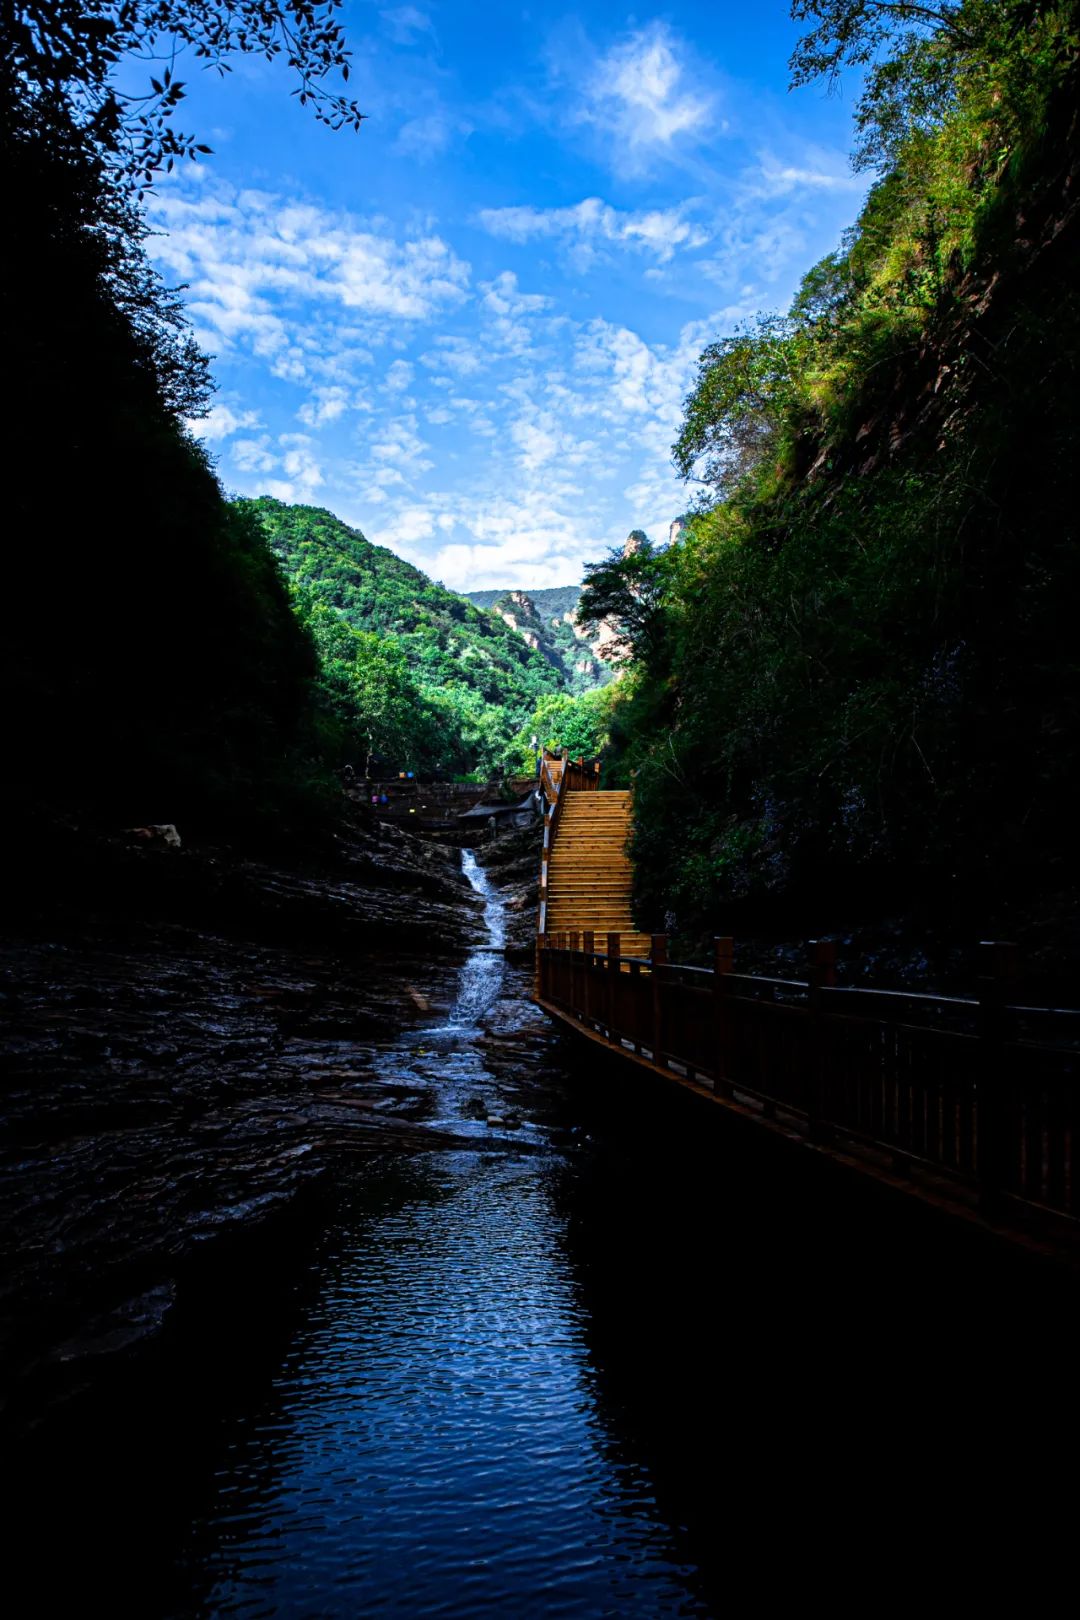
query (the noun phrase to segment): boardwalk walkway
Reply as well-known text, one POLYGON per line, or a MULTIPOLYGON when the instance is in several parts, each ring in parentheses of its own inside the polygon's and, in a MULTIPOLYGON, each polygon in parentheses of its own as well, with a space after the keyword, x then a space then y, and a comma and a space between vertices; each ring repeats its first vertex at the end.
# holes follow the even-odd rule
POLYGON ((548 798, 535 995, 540 1006, 595 1045, 743 1118, 952 1208, 1017 1233, 1034 1229, 1070 1251, 1080 1245, 1080 1011, 1017 1006, 1012 987, 1013 947, 984 944, 981 994, 975 1000, 837 986, 834 947, 823 941, 812 947, 806 978, 785 980, 734 973, 732 940, 717 939, 712 971, 668 963, 666 938, 636 931, 630 913, 630 875, 624 849, 631 809, 627 794, 600 791, 598 768, 564 760, 548 798))

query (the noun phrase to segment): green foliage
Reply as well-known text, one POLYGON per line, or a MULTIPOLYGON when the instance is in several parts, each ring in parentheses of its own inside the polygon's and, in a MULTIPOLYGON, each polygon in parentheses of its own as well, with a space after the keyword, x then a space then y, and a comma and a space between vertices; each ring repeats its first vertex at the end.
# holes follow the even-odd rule
POLYGON ((230 71, 232 56, 253 54, 269 61, 284 56, 299 81, 293 93, 328 127, 358 129, 364 115, 346 94, 327 88, 327 78, 339 71, 347 82, 349 54, 340 25, 334 18, 335 0, 157 0, 10 0, 0 15, 0 83, 6 74, 42 103, 62 101, 90 149, 129 185, 147 187, 160 169, 172 169, 176 157, 195 158, 211 149, 177 127, 174 121, 187 91, 175 69, 187 52, 200 70, 230 71), (117 69, 137 61, 147 65, 145 87, 138 92, 121 89, 115 78, 117 69))
MULTIPOLYGON (((529 590, 529 596, 541 618, 562 618, 563 614, 575 612, 580 593, 580 585, 548 587, 529 590)), ((464 592, 469 601, 482 608, 491 608, 511 594, 509 587, 464 592)))
POLYGON ((935 137, 959 111, 965 112, 992 87, 993 104, 1002 128, 1018 128, 1037 105, 1053 77, 1064 72, 1076 48, 1076 19, 1067 0, 862 0, 795 0, 790 11, 795 20, 815 23, 799 42, 791 58, 792 84, 797 87, 823 77, 834 88, 845 66, 866 70, 855 119, 858 136, 853 162, 860 168, 891 168, 906 164, 920 137, 935 137))
POLYGON ((1076 60, 1080 37, 1075 0, 970 0, 926 6, 859 0, 803 0, 792 15, 817 22, 792 57, 795 84, 837 75, 844 64, 868 68, 869 78, 857 114, 862 165, 885 168, 841 249, 810 271, 787 316, 768 313, 711 344, 703 353, 673 457, 681 474, 700 481, 707 492, 699 505, 735 495, 743 481, 760 494, 760 478, 784 480, 808 469, 807 451, 826 456, 860 427, 892 384, 895 366, 918 350, 963 273, 975 262, 1006 171, 1038 133, 1048 100, 1076 60))
POLYGON ((611 714, 618 682, 575 695, 559 694, 541 699, 528 723, 519 733, 514 743, 513 764, 522 774, 534 770, 536 752, 540 748, 557 749, 567 747, 571 757, 595 758, 602 754, 609 740, 611 714))
POLYGON ((344 757, 389 753, 395 764, 442 774, 487 773, 499 765, 541 696, 561 690, 563 672, 495 615, 450 592, 387 549, 371 544, 362 534, 325 510, 284 504, 266 497, 235 502, 236 509, 258 521, 295 587, 298 608, 323 651, 325 705, 334 717, 344 757), (401 699, 402 723, 395 729, 376 716, 378 681, 357 677, 353 669, 361 643, 374 660, 374 646, 382 644, 401 699))
MULTIPOLYGON (((753 323, 708 346, 700 358, 697 382, 686 402, 684 423, 672 454, 683 478, 697 477, 716 492, 729 493, 771 453, 776 453, 781 435, 798 401, 802 350, 797 323, 772 315, 762 315, 753 323)), ((804 293, 804 305, 816 312, 819 296, 816 289, 804 293)), ((825 280, 824 268, 817 279, 825 280)))
POLYGON ((206 367, 187 340, 174 298, 162 289, 144 259, 139 222, 61 103, 36 101, 20 90, 0 110, 0 178, 19 249, 0 264, 0 316, 9 385, 17 402, 2 443, 10 518, 4 563, 7 609, 1 656, 8 726, 4 800, 22 809, 43 802, 116 825, 157 819, 192 826, 242 817, 250 824, 301 810, 319 796, 321 771, 311 693, 317 665, 313 648, 293 617, 283 579, 256 523, 227 505, 205 456, 176 420, 179 413, 206 401, 206 367))
POLYGON ((518 632, 534 637, 538 649, 558 673, 561 685, 569 692, 584 692, 611 679, 611 668, 595 656, 586 640, 573 629, 573 622, 580 596, 580 586, 542 589, 526 593, 520 590, 470 592, 467 599, 502 616, 512 617, 518 632))
MULTIPOLYGON (((813 45, 819 72, 842 62, 884 60, 907 121, 890 111, 890 163, 840 250, 811 271, 786 318, 769 317, 707 349, 676 453, 684 472, 703 465, 712 499, 666 556, 647 634, 628 637, 635 656, 611 714, 611 781, 635 781, 639 921, 659 927, 671 918, 688 939, 793 913, 836 919, 870 904, 999 898, 1037 882, 1072 882, 1080 768, 1080 671, 1074 628, 1080 602, 1074 468, 1080 459, 1080 232, 1070 198, 1077 161, 1077 5, 964 2, 914 24, 915 7, 820 3, 795 8, 821 24, 813 45), (916 41, 953 61, 947 96, 904 81, 916 41)), ((600 566, 605 592, 595 605, 632 613, 645 607, 610 558, 600 566)))
POLYGON ((668 554, 639 531, 634 531, 624 548, 613 548, 602 561, 587 566, 576 617, 579 625, 590 632, 605 624, 615 633, 610 649, 619 656, 630 656, 659 661, 663 652, 664 598, 668 571, 668 554))

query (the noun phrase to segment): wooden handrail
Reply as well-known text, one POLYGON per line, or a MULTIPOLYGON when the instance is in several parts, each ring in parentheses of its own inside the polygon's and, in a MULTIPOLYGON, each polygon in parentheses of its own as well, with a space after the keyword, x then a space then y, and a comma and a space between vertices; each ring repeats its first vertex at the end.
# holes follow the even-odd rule
POLYGON ((538 938, 545 941, 547 934, 547 909, 549 865, 562 808, 567 791, 598 789, 601 766, 599 759, 586 766, 583 759, 573 762, 569 760, 567 748, 563 747, 555 755, 545 748, 542 755, 541 768, 541 780, 546 802, 538 919, 538 938), (557 764, 558 770, 550 768, 557 764))
POLYGON ((896 1165, 921 1163, 977 1188, 984 1209, 1012 1199, 1080 1222, 1080 1083, 1077 1044, 1046 1027, 1079 1009, 1016 1007, 1007 995, 1009 953, 998 946, 983 953, 988 966, 978 999, 833 985, 832 954, 819 948, 805 981, 731 973, 731 940, 717 942, 717 971, 667 964, 665 936, 655 936, 648 959, 622 957, 618 935, 601 942, 556 936, 538 952, 537 998, 636 1060, 713 1090, 719 1098, 747 1098, 768 1119, 782 1111, 818 1141, 831 1135, 884 1149, 896 1165))

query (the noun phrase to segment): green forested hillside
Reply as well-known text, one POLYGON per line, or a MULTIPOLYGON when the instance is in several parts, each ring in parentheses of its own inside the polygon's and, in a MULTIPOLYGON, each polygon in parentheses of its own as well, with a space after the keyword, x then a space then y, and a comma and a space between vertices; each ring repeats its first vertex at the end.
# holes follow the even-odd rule
MULTIPOLYGON (((566 613, 575 611, 581 590, 580 585, 568 585, 559 587, 528 588, 526 593, 532 601, 541 615, 548 618, 560 618, 566 613)), ((466 598, 481 608, 490 608, 511 594, 512 587, 465 592, 466 598)))
POLYGON ((576 633, 571 622, 580 598, 580 586, 528 590, 480 591, 466 593, 468 600, 485 609, 512 618, 519 634, 535 638, 538 648, 557 670, 567 691, 580 695, 611 679, 611 668, 596 657, 587 641, 576 633))
POLYGON ((562 668, 526 643, 499 618, 430 580, 420 571, 322 508, 289 506, 265 496, 233 503, 244 518, 257 520, 294 587, 299 614, 316 636, 335 698, 332 705, 340 728, 338 749, 343 758, 372 751, 403 765, 444 774, 491 770, 505 761, 512 737, 525 725, 540 699, 564 688, 562 668), (398 689, 399 702, 387 704, 388 686, 398 689), (380 695, 380 714, 372 716, 372 703, 380 695))
POLYGON ((1077 4, 974 0, 929 10, 816 1, 795 8, 816 26, 794 57, 796 75, 808 78, 851 64, 873 63, 857 116, 862 156, 880 172, 860 218, 840 249, 810 271, 790 310, 722 336, 704 352, 675 455, 685 474, 705 480, 706 496, 681 543, 630 563, 614 555, 592 572, 584 607, 621 615, 636 656, 614 713, 614 771, 636 774, 638 887, 642 921, 672 924, 687 942, 730 929, 835 927, 878 908, 932 906, 942 926, 972 937, 981 926, 1022 927, 1045 896, 1075 893, 1080 781, 1080 559, 1076 473, 1080 463, 1080 154, 1077 4))

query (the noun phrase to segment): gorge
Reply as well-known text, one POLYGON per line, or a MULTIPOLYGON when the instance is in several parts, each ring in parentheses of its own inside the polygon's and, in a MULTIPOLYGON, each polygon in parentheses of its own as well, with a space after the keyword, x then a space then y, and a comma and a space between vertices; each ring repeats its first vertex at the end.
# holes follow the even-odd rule
POLYGON ((0 12, 0 169, 14 246, 0 258, 0 327, 9 386, 0 844, 0 1413, 13 1485, 4 1591, 11 1612, 166 1617, 658 1617, 813 1604, 883 1608, 993 1600, 1023 1613, 1069 1583, 1077 1298, 1080 1029, 1080 505, 1080 5, 1077 0, 800 0, 761 8, 683 0, 664 16, 346 5, 304 0, 15 0, 0 12))

